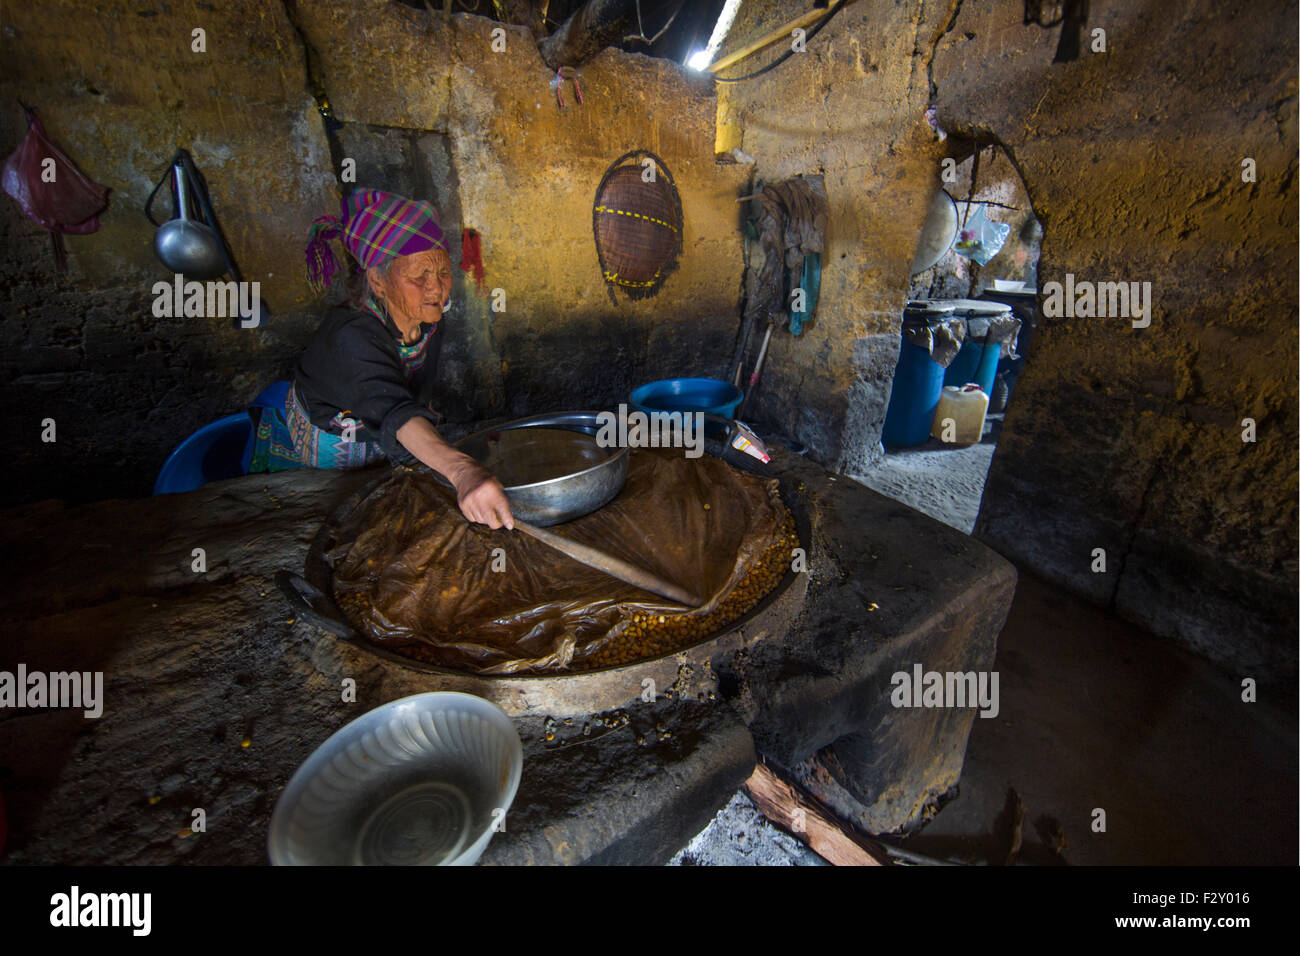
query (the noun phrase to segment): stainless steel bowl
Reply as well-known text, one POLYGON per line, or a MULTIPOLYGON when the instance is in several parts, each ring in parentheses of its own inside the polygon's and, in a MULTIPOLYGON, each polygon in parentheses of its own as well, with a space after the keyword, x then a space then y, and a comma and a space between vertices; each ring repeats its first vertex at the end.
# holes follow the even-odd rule
POLYGON ((619 494, 627 478, 628 448, 602 448, 596 440, 598 425, 596 412, 572 412, 529 417, 471 434, 454 446, 478 460, 502 482, 513 513, 519 519, 541 527, 560 524, 597 510, 619 494))
POLYGON ((298 768, 276 802, 268 839, 271 861, 278 865, 472 865, 483 852, 516 795, 522 771, 522 744, 511 720, 493 703, 465 693, 437 692, 404 697, 367 712, 333 734, 298 768))

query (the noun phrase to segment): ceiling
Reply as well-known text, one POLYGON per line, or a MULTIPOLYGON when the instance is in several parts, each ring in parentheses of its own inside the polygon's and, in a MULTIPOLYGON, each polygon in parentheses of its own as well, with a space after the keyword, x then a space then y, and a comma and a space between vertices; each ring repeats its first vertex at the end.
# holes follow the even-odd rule
MULTIPOLYGON (((689 55, 707 44, 726 0, 630 0, 634 9, 631 19, 632 27, 618 47, 628 52, 641 53, 684 63, 689 55)), ((586 4, 587 0, 500 0, 453 0, 453 8, 458 11, 475 13, 505 22, 525 24, 539 8, 545 7, 545 27, 548 33, 554 31, 574 13, 586 4)), ((406 5, 420 9, 442 9, 445 0, 398 0, 406 5)))

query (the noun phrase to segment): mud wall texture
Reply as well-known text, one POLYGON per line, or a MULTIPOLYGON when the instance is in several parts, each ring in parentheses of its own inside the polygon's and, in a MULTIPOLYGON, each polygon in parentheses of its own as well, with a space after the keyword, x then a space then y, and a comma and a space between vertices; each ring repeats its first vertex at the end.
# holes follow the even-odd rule
POLYGON ((16 98, 36 107, 50 135, 90 177, 113 190, 98 234, 66 238, 71 269, 55 274, 47 235, 5 198, 0 204, 1 400, 18 415, 0 442, 8 501, 54 496, 81 499, 145 494, 169 450, 200 425, 239 410, 272 380, 286 377, 325 307, 306 287, 302 256, 307 228, 315 217, 338 210, 343 159, 356 160, 356 184, 426 197, 438 205, 458 264, 462 225, 481 233, 487 284, 481 294, 459 269, 444 352, 441 409, 450 423, 619 402, 639 382, 671 375, 715 375, 724 369, 734 344, 743 264, 735 198, 747 189, 748 168, 714 163, 715 98, 709 83, 666 61, 609 50, 582 67, 583 105, 577 105, 570 84, 561 110, 530 34, 474 15, 434 13, 380 0, 244 0, 196 7, 108 0, 6 6, 1 19, 0 142, 7 153, 20 141, 25 125, 16 98), (218 217, 246 281, 258 281, 270 315, 259 329, 242 329, 228 319, 165 319, 152 316, 152 285, 170 275, 154 257, 143 204, 177 146, 187 147, 209 183, 218 217), (599 178, 614 159, 637 147, 660 155, 680 187, 685 223, 682 263, 655 298, 613 306, 606 295, 592 236, 592 204, 599 178), (41 421, 57 422, 57 442, 40 442, 41 421), (195 29, 205 30, 206 53, 194 52, 195 29))
MULTIPOLYGON (((916 241, 948 144, 933 141, 922 114, 933 103, 940 126, 967 140, 1001 145, 1018 171, 1044 229, 1038 285, 1076 279, 1152 283, 1151 326, 1136 330, 1126 318, 1044 319, 1007 418, 983 499, 977 534, 1023 565, 1258 680, 1293 678, 1296 658, 1296 74, 1293 3, 1250 2, 1230 8, 1204 0, 1181 5, 1095 0, 1076 61, 1052 63, 1062 29, 1024 24, 1024 3, 943 1, 885 5, 852 3, 790 60, 759 78, 719 88, 719 149, 740 147, 754 158, 758 182, 806 172, 825 174, 833 219, 817 324, 800 339, 778 334, 753 407, 789 428, 825 462, 851 471, 874 458, 897 351, 896 341, 916 241), (1243 182, 1243 159, 1254 159, 1255 182, 1243 182), (1255 422, 1254 442, 1242 441, 1247 417, 1255 422)), ((723 54, 783 24, 799 12, 777 2, 744 3, 723 54)), ((790 47, 787 41, 722 72, 732 77, 760 68, 790 47)))

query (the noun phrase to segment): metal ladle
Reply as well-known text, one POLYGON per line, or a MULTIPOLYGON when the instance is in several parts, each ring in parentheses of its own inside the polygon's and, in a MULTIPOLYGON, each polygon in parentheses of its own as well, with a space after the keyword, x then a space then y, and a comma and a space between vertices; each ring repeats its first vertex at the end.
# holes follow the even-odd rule
MULTIPOLYGON (((160 226, 155 234, 154 249, 159 258, 168 269, 196 280, 214 279, 229 271, 235 279, 239 279, 221 238, 213 225, 192 216, 192 202, 196 201, 210 219, 212 214, 199 185, 192 180, 193 168, 187 153, 180 149, 172 163, 172 173, 176 198, 176 217, 160 226)), ((160 183, 149 200, 150 206, 161 184, 160 183)))

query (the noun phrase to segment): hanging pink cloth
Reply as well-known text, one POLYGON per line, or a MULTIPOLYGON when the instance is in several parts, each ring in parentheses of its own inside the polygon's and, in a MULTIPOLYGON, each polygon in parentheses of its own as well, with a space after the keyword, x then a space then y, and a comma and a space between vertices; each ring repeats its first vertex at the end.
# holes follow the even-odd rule
POLYGON ((33 109, 24 107, 29 128, 22 142, 5 163, 2 176, 3 190, 20 205, 24 214, 51 232, 56 264, 60 272, 66 270, 66 257, 61 238, 62 234, 88 234, 99 230, 98 214, 106 208, 108 188, 94 182, 82 174, 71 160, 47 136, 33 109))

